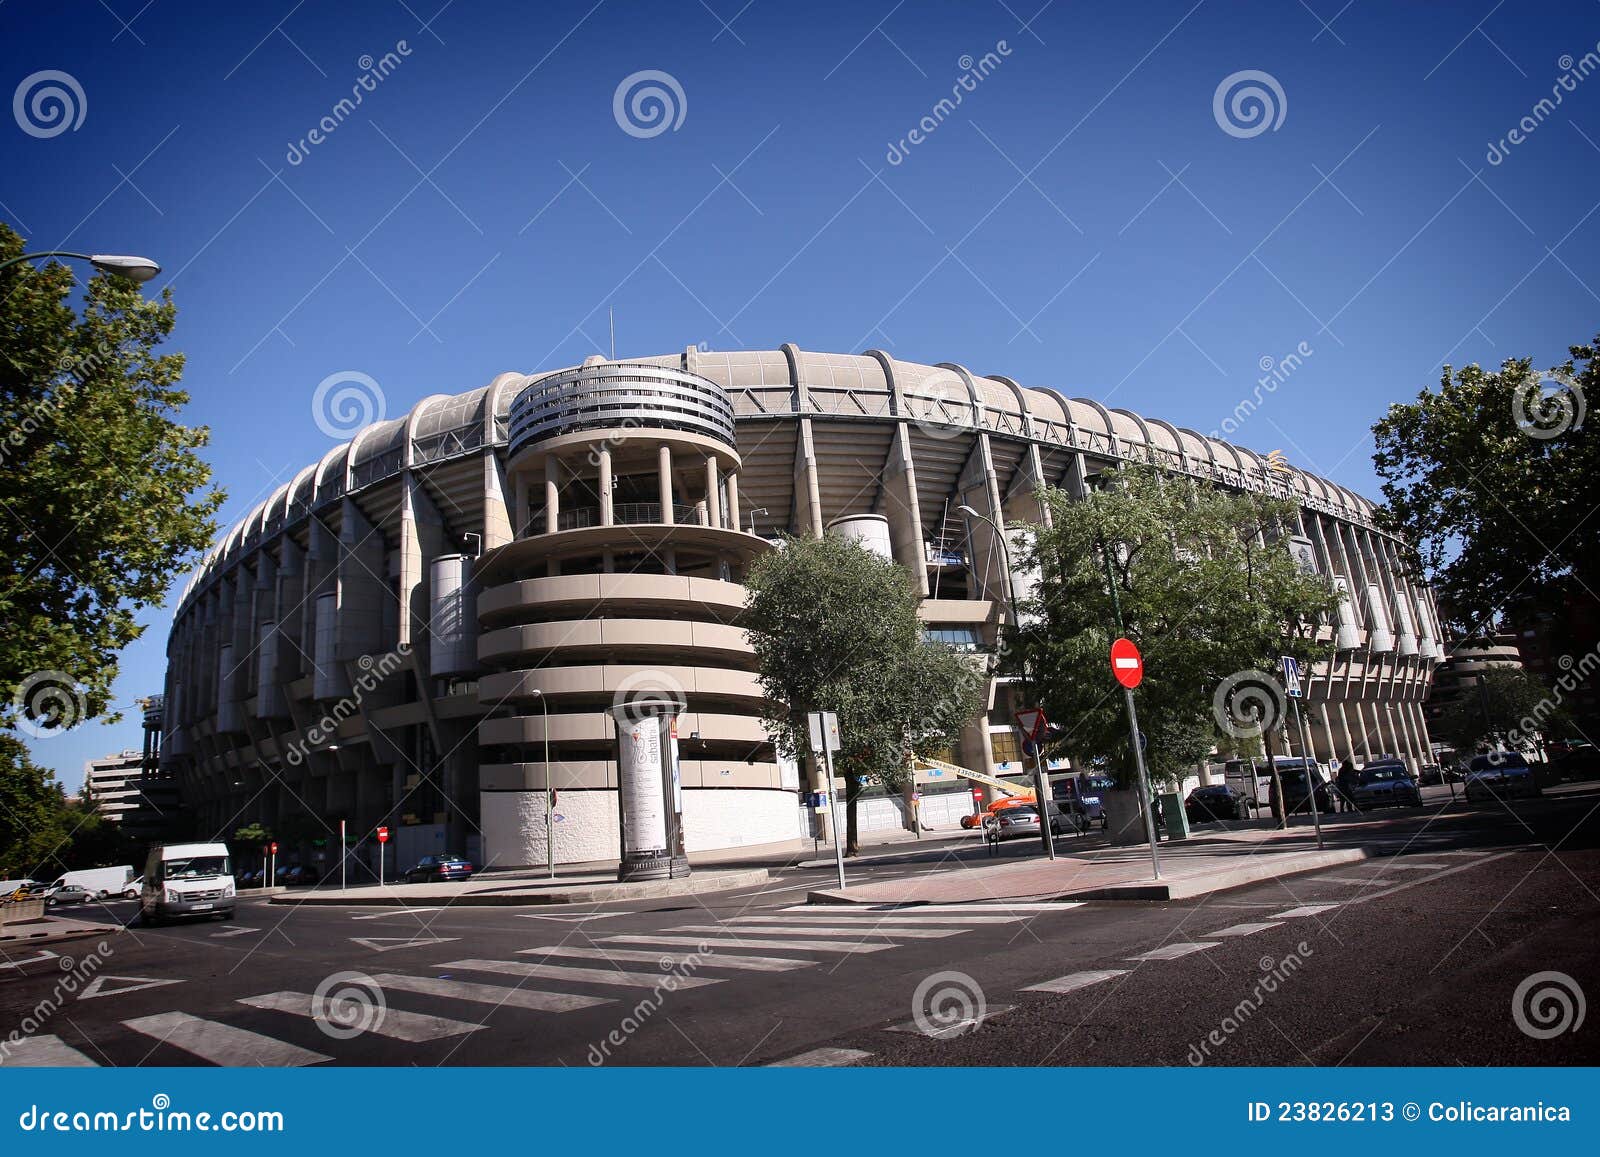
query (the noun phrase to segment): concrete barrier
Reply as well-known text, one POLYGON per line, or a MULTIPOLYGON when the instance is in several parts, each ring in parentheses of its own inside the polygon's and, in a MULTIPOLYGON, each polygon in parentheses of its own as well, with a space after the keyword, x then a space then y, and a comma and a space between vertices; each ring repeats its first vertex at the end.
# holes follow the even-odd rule
POLYGON ((33 899, 0 902, 0 929, 12 925, 43 920, 45 916, 46 900, 43 896, 33 899))

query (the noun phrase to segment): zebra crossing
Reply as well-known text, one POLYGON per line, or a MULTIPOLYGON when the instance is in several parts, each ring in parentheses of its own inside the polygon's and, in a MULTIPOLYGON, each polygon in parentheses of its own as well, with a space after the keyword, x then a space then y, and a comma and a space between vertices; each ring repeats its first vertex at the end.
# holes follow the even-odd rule
MULTIPOLYGON (((143 1063, 162 1063, 167 1050, 178 1050, 194 1061, 218 1066, 299 1067, 330 1063, 343 1039, 368 1035, 401 1045, 455 1045, 494 1027, 494 1017, 505 1010, 541 1015, 567 1014, 612 1005, 632 1008, 643 991, 663 987, 669 978, 673 989, 703 988, 760 975, 810 968, 862 955, 888 952, 911 943, 941 940, 979 929, 995 929, 1082 906, 1074 903, 978 904, 792 907, 734 916, 718 923, 690 922, 634 933, 591 928, 582 942, 518 948, 511 958, 460 956, 408 972, 386 971, 360 977, 373 999, 356 1031, 327 1017, 326 1002, 313 993, 286 988, 236 998, 246 1024, 175 1010, 121 1020, 120 1025, 140 1037, 143 1063), (426 1013, 406 1004, 426 1000, 426 1013)), ((92 1066, 113 1063, 53 1035, 38 1035, 11 1047, 0 1059, 0 1066, 92 1066)), ((410 941, 407 947, 426 947, 429 942, 410 941)))

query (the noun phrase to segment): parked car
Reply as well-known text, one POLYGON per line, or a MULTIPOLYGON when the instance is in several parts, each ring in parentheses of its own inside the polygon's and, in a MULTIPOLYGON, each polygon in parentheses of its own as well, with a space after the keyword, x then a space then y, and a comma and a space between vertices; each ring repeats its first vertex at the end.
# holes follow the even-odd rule
POLYGON ((107 898, 120 895, 135 876, 134 867, 127 865, 75 870, 63 873, 56 882, 62 885, 77 885, 95 898, 107 898))
POLYGON ((1420 770, 1418 776, 1418 782, 1420 786, 1427 786, 1442 785, 1445 781, 1443 769, 1437 764, 1425 764, 1420 770))
MULTIPOLYGON (((1331 787, 1318 768, 1313 768, 1310 776, 1303 762, 1299 766, 1285 765, 1286 761, 1278 760, 1278 778, 1281 782, 1284 795, 1284 813, 1290 815, 1310 811, 1312 798, 1311 774, 1315 779, 1315 806, 1320 813, 1331 813, 1333 800, 1331 787)), ((1269 785, 1268 800, 1269 806, 1275 806, 1277 786, 1275 782, 1269 785)))
POLYGON ((1359 810, 1382 806, 1421 806, 1420 788, 1401 761, 1390 762, 1369 763, 1358 772, 1352 793, 1354 806, 1359 810))
POLYGON ((426 856, 410 869, 403 873, 403 880, 408 883, 425 882, 438 882, 470 879, 474 873, 474 866, 463 857, 447 854, 426 856))
POLYGON ((285 886, 307 886, 316 884, 321 878, 321 872, 313 866, 301 864, 293 864, 277 868, 276 877, 278 883, 285 886))
POLYGON ((1515 752, 1498 751, 1478 755, 1471 758, 1465 778, 1465 798, 1470 802, 1510 798, 1519 796, 1534 797, 1542 794, 1532 769, 1521 754, 1515 752))
POLYGON ((1255 803, 1242 792, 1223 784, 1214 784, 1195 788, 1186 799, 1184 805, 1187 818, 1191 824, 1221 820, 1235 820, 1248 818, 1250 808, 1255 803))
MULTIPOLYGON (((1038 837, 1041 830, 1040 813, 1033 804, 1021 804, 994 812, 999 840, 1031 835, 1038 837)), ((1052 808, 1051 831, 1053 835, 1060 835, 1069 823, 1058 810, 1052 808)))
POLYGON ((88 888, 78 883, 64 883, 58 880, 45 891, 46 905, 52 907, 85 903, 95 898, 88 888))

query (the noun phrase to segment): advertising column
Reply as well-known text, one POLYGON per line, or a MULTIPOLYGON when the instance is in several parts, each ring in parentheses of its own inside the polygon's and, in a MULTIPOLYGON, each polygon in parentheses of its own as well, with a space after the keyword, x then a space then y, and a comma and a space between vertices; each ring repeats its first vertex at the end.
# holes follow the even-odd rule
POLYGON ((636 701, 613 709, 618 739, 618 790, 621 854, 618 881, 678 878, 689 876, 682 826, 682 809, 676 733, 678 705, 669 701, 646 703, 636 701))

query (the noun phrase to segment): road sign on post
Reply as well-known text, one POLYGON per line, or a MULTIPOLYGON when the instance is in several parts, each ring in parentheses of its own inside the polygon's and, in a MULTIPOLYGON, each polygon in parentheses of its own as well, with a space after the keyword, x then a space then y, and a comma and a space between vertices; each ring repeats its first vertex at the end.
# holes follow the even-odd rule
POLYGON ((1292 656, 1286 655, 1281 657, 1281 662, 1286 696, 1297 699, 1303 697, 1299 662, 1292 656))
POLYGON ((1110 662, 1113 675, 1123 687, 1130 729, 1130 744, 1135 758, 1138 778, 1137 785, 1149 840, 1154 878, 1160 879, 1159 855, 1153 815, 1153 802, 1144 760, 1144 738, 1139 728, 1132 690, 1142 681, 1143 668, 1142 657, 1136 645, 1128 638, 1117 638, 1111 647, 1110 662))
POLYGON ((1126 638, 1118 638, 1113 644, 1110 652, 1112 673, 1116 679, 1124 688, 1131 690, 1138 686, 1142 679, 1143 668, 1142 657, 1138 648, 1132 641, 1126 638))
POLYGON ((807 714, 811 750, 824 761, 828 790, 827 794, 830 800, 838 884, 841 890, 847 887, 844 870, 843 841, 839 812, 838 795, 834 782, 833 755, 840 750, 840 735, 837 715, 833 712, 812 712, 807 714))
POLYGON ((389 837, 389 830, 387 826, 380 826, 375 830, 380 845, 379 856, 379 882, 381 888, 384 884, 385 846, 389 837))

